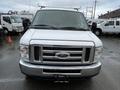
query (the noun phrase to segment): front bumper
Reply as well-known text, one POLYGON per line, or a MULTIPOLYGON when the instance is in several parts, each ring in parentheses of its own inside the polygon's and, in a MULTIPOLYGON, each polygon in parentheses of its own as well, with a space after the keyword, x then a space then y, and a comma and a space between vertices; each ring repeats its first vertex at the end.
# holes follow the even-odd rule
POLYGON ((19 33, 24 31, 23 27, 21 27, 19 28, 13 29, 14 32, 18 32, 19 33))
POLYGON ((54 76, 62 77, 62 76, 64 77, 65 76, 74 78, 72 77, 85 77, 94 76, 98 74, 101 68, 101 62, 98 62, 94 64, 83 66, 53 66, 41 65, 37 65, 26 62, 22 60, 21 59, 19 63, 21 71, 21 72, 25 74, 26 75, 33 76, 48 77, 56 77, 54 76), (54 72, 48 73, 44 73, 43 70, 59 70, 57 71, 61 70, 63 71, 68 70, 72 71, 71 72, 75 70, 80 70, 80 73, 64 73, 66 72, 62 73, 52 73, 54 72))

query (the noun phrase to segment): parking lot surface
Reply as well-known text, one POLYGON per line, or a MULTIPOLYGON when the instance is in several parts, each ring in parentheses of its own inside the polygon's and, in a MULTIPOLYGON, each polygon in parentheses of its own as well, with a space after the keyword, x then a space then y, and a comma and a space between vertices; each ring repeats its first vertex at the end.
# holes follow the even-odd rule
POLYGON ((19 35, 12 35, 12 43, 8 43, 7 39, 6 41, 6 36, 0 40, 0 90, 120 90, 120 36, 118 35, 105 35, 100 37, 100 38, 103 42, 104 47, 103 54, 102 59, 101 57, 102 65, 102 69, 99 75, 98 75, 90 80, 83 79, 72 81, 68 81, 67 83, 63 82, 48 81, 44 81, 39 79, 26 79, 24 75, 20 72, 19 65, 19 40, 21 36, 19 35))

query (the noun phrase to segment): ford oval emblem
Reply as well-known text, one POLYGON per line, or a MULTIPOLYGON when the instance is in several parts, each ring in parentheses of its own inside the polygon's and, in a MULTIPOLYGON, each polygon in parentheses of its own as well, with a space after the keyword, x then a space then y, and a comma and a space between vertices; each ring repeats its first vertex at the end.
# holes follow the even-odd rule
POLYGON ((56 58, 61 59, 66 59, 71 55, 69 53, 65 52, 59 52, 55 54, 56 58))

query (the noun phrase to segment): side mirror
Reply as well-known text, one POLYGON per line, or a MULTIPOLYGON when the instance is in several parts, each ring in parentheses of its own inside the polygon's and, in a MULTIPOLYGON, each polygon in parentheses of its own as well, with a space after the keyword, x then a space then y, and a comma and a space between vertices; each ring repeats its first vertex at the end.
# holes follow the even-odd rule
POLYGON ((3 17, 3 21, 4 21, 10 24, 12 23, 10 19, 10 17, 3 17))

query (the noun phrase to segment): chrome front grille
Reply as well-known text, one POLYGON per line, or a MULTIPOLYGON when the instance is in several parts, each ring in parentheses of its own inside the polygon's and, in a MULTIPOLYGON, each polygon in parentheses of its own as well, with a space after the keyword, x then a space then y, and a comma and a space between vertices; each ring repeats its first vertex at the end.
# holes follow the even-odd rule
POLYGON ((56 45, 32 45, 30 48, 30 60, 33 62, 41 63, 50 64, 48 63, 53 64, 57 63, 60 64, 79 64, 86 63, 90 63, 93 58, 93 54, 94 50, 93 47, 88 46, 84 47, 72 46, 64 46, 60 45, 62 46, 56 45))
POLYGON ((43 61, 54 62, 81 62, 82 58, 83 48, 75 48, 67 46, 68 47, 64 46, 50 46, 52 47, 48 46, 44 46, 43 49, 42 53, 43 51, 43 61), (59 57, 55 54, 58 54, 56 53, 61 54, 61 57, 59 57), (65 57, 63 56, 65 53, 66 55, 69 54, 69 55, 65 57))

